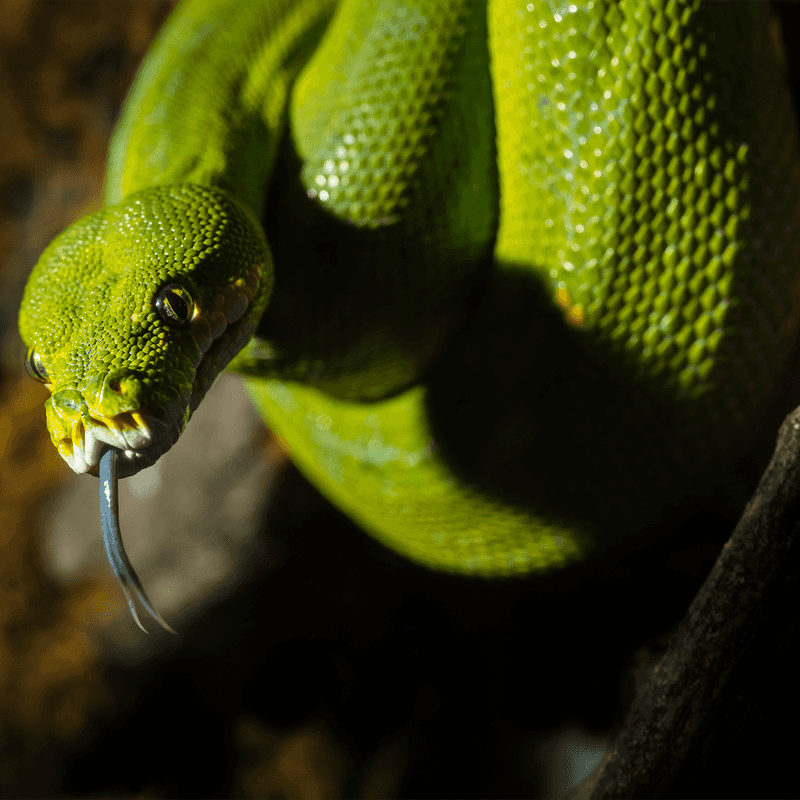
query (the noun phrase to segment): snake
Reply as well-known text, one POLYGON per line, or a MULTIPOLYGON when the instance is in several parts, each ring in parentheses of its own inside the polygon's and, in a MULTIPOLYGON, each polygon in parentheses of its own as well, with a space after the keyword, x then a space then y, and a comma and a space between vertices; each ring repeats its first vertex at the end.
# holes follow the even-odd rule
POLYGON ((798 325, 800 159, 782 49, 767 3, 649 0, 180 0, 154 41, 125 101, 109 147, 104 207, 69 226, 49 243, 29 276, 18 317, 28 372, 47 386, 46 423, 53 443, 72 470, 100 477, 103 536, 110 561, 137 624, 136 599, 162 627, 172 630, 150 603, 122 545, 116 498, 117 481, 155 463, 177 440, 217 376, 226 368, 240 373, 261 416, 289 450, 294 463, 324 495, 385 546, 431 569, 486 579, 556 573, 629 541, 718 484, 775 395, 798 325))

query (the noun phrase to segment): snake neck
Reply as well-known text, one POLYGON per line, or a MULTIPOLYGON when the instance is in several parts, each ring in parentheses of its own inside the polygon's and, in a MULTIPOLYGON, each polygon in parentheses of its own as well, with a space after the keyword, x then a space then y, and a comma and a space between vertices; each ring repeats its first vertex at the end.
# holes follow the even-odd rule
POLYGON ((333 12, 335 0, 279 0, 267 3, 243 3, 238 0, 180 3, 160 33, 129 94, 110 147, 106 183, 106 203, 113 206, 132 193, 154 185, 185 183, 221 188, 247 204, 259 217, 263 209, 264 187, 273 168, 292 83, 324 31, 333 12))

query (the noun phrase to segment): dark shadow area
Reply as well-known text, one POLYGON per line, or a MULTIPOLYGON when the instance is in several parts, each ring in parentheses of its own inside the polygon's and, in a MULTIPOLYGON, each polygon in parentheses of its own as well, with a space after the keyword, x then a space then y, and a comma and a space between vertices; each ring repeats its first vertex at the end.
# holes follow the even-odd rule
MULTIPOLYGON (((331 506, 292 468, 285 475, 267 523, 287 555, 277 572, 257 574, 230 599, 209 611, 179 638, 170 653, 148 665, 110 670, 110 685, 122 704, 120 714, 81 744, 81 752, 65 761, 63 792, 70 795, 117 791, 150 791, 167 797, 234 796, 242 761, 235 731, 245 715, 265 720, 279 740, 317 719, 330 728, 350 759, 342 797, 361 796, 362 781, 378 751, 388 741, 405 741, 398 797, 536 797, 544 766, 529 743, 529 735, 549 730, 568 719, 582 720, 589 730, 603 731, 619 722, 632 690, 632 653, 678 622, 730 528, 730 521, 711 515, 703 516, 659 546, 621 560, 595 575, 507 581, 484 581, 444 575, 419 568, 376 543, 331 506)), ((276 784, 274 797, 286 791, 276 784)))
POLYGON ((596 333, 569 325, 562 310, 554 308, 549 293, 529 267, 502 265, 492 277, 479 308, 457 342, 446 351, 428 378, 427 409, 440 454, 463 481, 500 500, 582 528, 597 529, 610 525, 624 529, 648 507, 654 520, 669 506, 707 487, 713 470, 732 438, 732 431, 703 425, 708 405, 690 398, 635 363, 632 353, 613 348, 596 333), (683 483, 683 498, 671 490, 683 483))

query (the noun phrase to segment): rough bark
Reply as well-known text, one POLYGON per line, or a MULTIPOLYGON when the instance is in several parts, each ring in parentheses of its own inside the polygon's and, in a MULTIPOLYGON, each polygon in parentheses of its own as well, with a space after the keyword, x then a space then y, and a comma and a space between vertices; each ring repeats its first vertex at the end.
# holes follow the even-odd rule
POLYGON ((642 681, 624 727, 612 743, 599 767, 566 797, 571 798, 644 798, 695 796, 757 796, 759 791, 773 795, 781 790, 774 784, 788 774, 797 738, 792 720, 797 711, 798 619, 800 615, 800 570, 797 534, 800 527, 800 407, 783 421, 773 457, 734 531, 663 655, 642 681), (778 728, 788 718, 791 728, 778 728), (758 771, 749 770, 757 762, 758 771))

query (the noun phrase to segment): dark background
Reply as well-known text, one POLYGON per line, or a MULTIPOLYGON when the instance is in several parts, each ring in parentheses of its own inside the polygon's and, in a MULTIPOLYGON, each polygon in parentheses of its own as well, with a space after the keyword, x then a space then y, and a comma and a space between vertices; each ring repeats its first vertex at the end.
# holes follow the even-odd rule
MULTIPOLYGON (((296 472, 274 440, 260 428, 251 434, 253 464, 271 479, 267 498, 250 498, 264 543, 233 583, 183 619, 178 640, 133 633, 105 564, 78 580, 57 579, 42 552, 54 509, 74 480, 50 443, 44 424, 44 390, 21 372, 22 347, 16 332, 16 313, 25 279, 46 243, 69 222, 100 205, 106 145, 129 80, 171 3, 16 0, 4 3, 0 26, 0 516, 0 796, 283 797, 457 797, 540 796, 565 785, 547 781, 555 761, 554 736, 572 729, 585 745, 621 726, 639 669, 658 655, 716 557, 757 478, 776 429, 767 427, 760 452, 729 478, 713 509, 704 510, 667 540, 592 573, 577 571, 547 579, 488 582, 438 575, 409 563, 375 543, 337 512, 296 472), (113 644, 121 625, 124 646, 113 644)), ((773 796, 786 793, 780 764, 765 769, 778 716, 767 716, 749 744, 750 765, 739 762, 715 781, 719 796, 773 796), (748 784, 748 766, 760 770, 748 784)), ((798 10, 793 3, 780 3, 793 82, 797 87, 796 37, 798 10)), ((786 690, 780 719, 792 726, 797 720, 797 692, 786 690)), ((181 455, 182 471, 191 477, 197 455, 181 455)), ((170 513, 181 515, 179 501, 158 495, 170 513)), ((219 503, 213 478, 206 489, 209 504, 219 503)), ((169 536, 166 522, 153 536, 169 536)), ((86 535, 99 541, 99 524, 86 535)))

